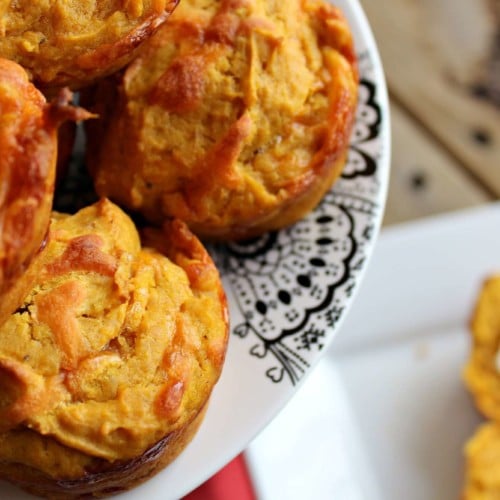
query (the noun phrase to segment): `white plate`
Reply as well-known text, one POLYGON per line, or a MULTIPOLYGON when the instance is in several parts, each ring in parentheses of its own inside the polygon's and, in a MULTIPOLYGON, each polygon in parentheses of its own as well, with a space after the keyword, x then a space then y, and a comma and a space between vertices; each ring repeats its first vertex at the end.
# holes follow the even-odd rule
MULTIPOLYGON (((214 392, 206 417, 198 434, 182 455, 164 471, 140 487, 121 495, 121 499, 168 499, 182 496, 204 481, 244 449, 249 442, 278 412, 296 391, 304 377, 325 352, 352 302, 372 251, 382 218, 388 181, 390 148, 388 107, 385 82, 376 47, 368 24, 357 0, 339 0, 334 3, 340 7, 348 18, 354 34, 361 78, 358 110, 347 163, 342 176, 314 213, 291 228, 255 240, 250 243, 213 248, 213 255, 222 274, 229 301, 231 322, 231 338, 224 372, 214 392)), ((77 170, 67 184, 60 188, 56 208, 63 211, 74 209, 74 190, 79 190, 77 200, 81 205, 90 202, 93 196, 82 193, 82 187, 92 187, 77 164, 77 170)), ((0 487, 0 498, 23 498, 22 493, 2 483, 0 487)))
POLYGON ((477 209, 383 230, 356 301, 329 352, 290 403, 250 446, 246 454, 260 500, 283 498, 290 500, 306 498, 352 500, 443 500, 459 498, 463 477, 463 446, 481 420, 462 381, 461 373, 469 352, 468 322, 483 280, 491 273, 500 272, 500 203, 477 209))

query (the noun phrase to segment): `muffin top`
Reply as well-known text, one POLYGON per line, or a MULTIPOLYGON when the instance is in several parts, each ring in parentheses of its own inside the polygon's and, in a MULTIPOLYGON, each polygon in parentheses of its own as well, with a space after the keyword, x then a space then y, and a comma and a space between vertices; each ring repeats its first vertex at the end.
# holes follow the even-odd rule
POLYGON ((95 176, 97 191, 145 214, 149 219, 158 222, 167 215, 183 218, 198 234, 214 236, 219 233, 248 234, 254 225, 266 229, 266 221, 296 202, 320 179, 331 183, 329 167, 344 156, 351 130, 357 95, 357 73, 352 38, 347 24, 338 9, 323 1, 205 0, 183 0, 165 27, 161 29, 142 47, 139 55, 126 71, 114 97, 115 82, 103 83, 95 96, 98 112, 103 119, 90 142, 89 162, 95 176))
POLYGON ((53 215, 49 242, 37 264, 37 281, 22 305, 0 328, 0 460, 18 460, 48 473, 64 467, 66 476, 88 463, 88 456, 113 461, 135 458, 163 438, 192 421, 206 402, 221 370, 227 344, 227 317, 225 299, 217 271, 206 251, 181 222, 166 224, 163 231, 149 231, 146 240, 159 249, 143 248, 133 223, 120 209, 108 201, 103 200, 72 215, 53 215))
POLYGON ((175 7, 177 0, 18 0, 0 3, 0 56, 15 60, 28 70, 33 79, 41 86, 56 86, 69 85, 77 87, 87 83, 99 76, 110 73, 127 62, 131 52, 161 24, 175 7))

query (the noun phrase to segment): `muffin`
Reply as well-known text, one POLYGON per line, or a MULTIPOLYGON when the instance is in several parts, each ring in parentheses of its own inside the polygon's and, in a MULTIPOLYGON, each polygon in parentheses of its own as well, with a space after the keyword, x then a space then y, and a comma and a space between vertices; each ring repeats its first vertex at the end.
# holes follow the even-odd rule
POLYGON ((483 285, 476 304, 471 323, 472 345, 470 356, 464 371, 464 376, 466 384, 473 396, 477 407, 486 417, 500 422, 500 353, 499 349, 500 341, 500 275, 488 277, 483 285))
POLYGON ((462 497, 465 500, 494 500, 500 498, 500 427, 498 423, 487 423, 480 427, 476 433, 467 444, 466 449, 466 458, 467 464, 465 485, 462 497))
POLYGON ((15 309, 30 285, 27 281, 19 280, 43 244, 48 229, 53 200, 55 169, 58 144, 57 131, 60 124, 66 120, 72 121, 89 117, 88 113, 69 104, 71 97, 70 92, 63 92, 51 103, 47 103, 43 95, 29 82, 26 72, 14 62, 0 58, 0 163, 0 271, 0 323, 15 309))
POLYGON ((356 107, 358 76, 352 38, 348 25, 338 9, 323 1, 183 0, 165 27, 159 30, 141 49, 138 56, 123 74, 103 82, 86 95, 84 102, 102 118, 88 127, 88 164, 94 178, 97 192, 144 216, 156 225, 169 217, 182 218, 200 237, 215 239, 238 239, 250 237, 291 224, 313 209, 341 172, 345 160, 356 107))
POLYGON ((49 2, 40 0, 1 1, 0 8, 0 56, 16 61, 26 68, 39 86, 46 88, 66 86, 78 88, 98 78, 111 73, 122 67, 130 60, 139 44, 149 37, 168 17, 179 0, 130 0, 119 2, 112 0, 53 0, 49 2))
POLYGON ((74 498, 105 495, 127 489, 149 477, 176 457, 186 445, 200 423, 212 389, 220 374, 227 346, 228 322, 225 297, 216 268, 205 249, 181 221, 170 221, 161 229, 145 232, 143 247, 133 222, 116 206, 105 199, 70 216, 54 213, 47 245, 37 261, 37 280, 19 308, 0 328, 0 478, 8 480, 35 494, 52 498, 74 498))

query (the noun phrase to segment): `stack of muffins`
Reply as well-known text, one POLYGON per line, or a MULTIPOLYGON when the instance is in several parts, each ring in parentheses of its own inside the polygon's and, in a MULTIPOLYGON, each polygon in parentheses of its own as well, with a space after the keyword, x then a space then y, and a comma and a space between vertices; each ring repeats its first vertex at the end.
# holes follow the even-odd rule
POLYGON ((47 498, 99 497, 130 489, 168 464, 183 450, 199 426, 213 388, 221 374, 229 337, 226 301, 218 271, 199 238, 222 240, 248 238, 292 224, 312 210, 342 171, 355 114, 358 78, 351 31, 339 10, 323 0, 180 0, 150 0, 36 1, 19 0, 2 3, 0 50, 0 223, 0 477, 47 498), (71 123, 84 120, 87 137, 86 161, 101 200, 71 215, 52 212, 56 171, 72 147, 71 123), (149 227, 136 227, 128 214, 140 214, 149 227), (71 90, 79 90, 81 108, 71 104, 71 90))

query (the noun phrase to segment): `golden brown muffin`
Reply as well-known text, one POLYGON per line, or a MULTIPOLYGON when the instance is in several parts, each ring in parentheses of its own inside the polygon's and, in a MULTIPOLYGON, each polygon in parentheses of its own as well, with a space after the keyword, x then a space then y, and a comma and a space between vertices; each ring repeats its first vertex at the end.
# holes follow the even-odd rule
POLYGON ((179 0, 50 0, 17 0, 0 2, 0 56, 16 61, 26 68, 39 86, 48 88, 68 85, 75 88, 85 85, 124 66, 132 58, 135 49, 157 29, 168 17, 179 0))
POLYGON ((466 474, 465 485, 463 495, 463 500, 498 500, 500 497, 500 425, 496 423, 488 423, 481 426, 476 433, 467 444, 465 449, 466 459, 466 474))
POLYGON ((120 79, 104 81, 84 103, 94 102, 94 110, 104 119, 89 126, 89 162, 98 193, 141 213, 156 224, 171 216, 183 219, 199 236, 213 238, 243 238, 285 226, 301 218, 316 205, 340 173, 344 163, 356 105, 358 79, 351 32, 339 10, 324 1, 183 0, 165 28, 152 37, 120 79))
POLYGON ((469 359, 464 372, 465 381, 475 400, 478 409, 487 417, 500 422, 500 282, 500 275, 488 278, 483 285, 476 304, 471 323, 472 347, 469 359))
POLYGON ((181 221, 168 222, 163 229, 146 232, 145 242, 152 247, 143 247, 132 221, 113 203, 103 200, 72 215, 53 214, 49 243, 38 261, 37 281, 20 308, 0 327, 0 477, 39 495, 65 499, 89 495, 99 496, 126 489, 146 479, 178 455, 197 429, 213 387, 219 377, 226 351, 228 328, 226 301, 217 270, 205 249, 181 221))
MULTIPOLYGON (((0 323, 15 309, 26 291, 18 282, 19 277, 23 275, 27 267, 42 245, 48 229, 54 191, 54 181, 57 150, 57 128, 63 121, 88 118, 89 114, 68 104, 71 97, 70 92, 64 92, 52 103, 48 104, 42 94, 29 82, 25 71, 17 64, 8 60, 0 59, 0 241, 0 323), (15 284, 17 292, 12 291, 15 284)), ((29 282, 24 283, 29 288, 29 282)))

